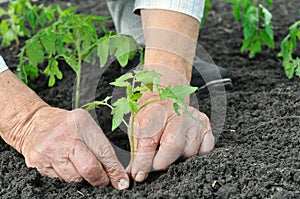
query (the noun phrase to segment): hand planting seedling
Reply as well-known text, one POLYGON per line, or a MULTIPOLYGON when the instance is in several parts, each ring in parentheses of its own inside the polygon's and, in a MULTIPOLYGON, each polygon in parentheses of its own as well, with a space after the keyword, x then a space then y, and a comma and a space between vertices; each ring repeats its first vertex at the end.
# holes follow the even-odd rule
MULTIPOLYGON (((272 21, 272 15, 265 6, 264 6, 256 0, 225 0, 229 3, 234 3, 233 10, 234 17, 236 21, 242 20, 243 33, 244 35, 243 44, 241 48, 241 52, 249 51, 249 58, 253 58, 256 53, 262 52, 262 44, 266 45, 270 48, 274 48, 274 37, 272 21)), ((269 7, 273 6, 272 0, 263 0, 269 7)))
POLYGON ((168 86, 163 89, 160 85, 160 74, 153 71, 148 71, 136 70, 132 73, 127 73, 117 79, 110 84, 118 87, 126 89, 126 97, 121 97, 115 102, 111 105, 107 102, 112 98, 112 96, 106 97, 105 100, 92 102, 87 104, 81 107, 89 111, 100 105, 108 106, 112 110, 111 113, 113 117, 112 122, 112 132, 123 122, 126 126, 128 130, 131 144, 131 156, 133 161, 134 155, 134 122, 137 115, 142 109, 149 105, 159 101, 166 100, 171 100, 173 104, 173 107, 178 116, 180 114, 180 110, 203 125, 202 121, 195 117, 188 111, 188 107, 185 102, 185 98, 196 91, 198 87, 184 86, 168 86), (158 98, 144 103, 145 104, 139 104, 138 102, 141 98, 145 92, 154 92, 158 94, 158 98), (125 115, 129 113, 132 114, 129 123, 124 119, 125 115))
POLYGON ((31 29, 32 30, 36 30, 39 24, 40 27, 43 28, 46 26, 47 22, 53 22, 55 18, 55 13, 57 10, 57 6, 52 6, 46 7, 42 4, 38 6, 36 5, 32 5, 29 0, 18 0, 14 1, 11 1, 8 6, 7 10, 0 8, 0 15, 1 19, 0 28, 0 37, 2 41, 1 44, 3 46, 9 46, 14 40, 18 46, 19 44, 19 37, 25 37, 23 36, 31 37, 31 31, 27 28, 25 24, 28 23, 31 29))
POLYGON ((297 40, 300 41, 300 21, 297 21, 289 28, 290 32, 283 40, 281 44, 281 50, 279 54, 277 56, 282 57, 283 61, 282 65, 283 65, 286 75, 288 78, 292 78, 295 73, 299 78, 300 76, 300 59, 299 57, 293 58, 293 53, 295 49, 297 44, 297 40))
POLYGON ((37 77, 39 73, 38 64, 48 62, 44 72, 49 78, 48 86, 53 86, 57 79, 62 79, 63 77, 62 73, 59 68, 59 60, 65 61, 72 69, 76 74, 76 83, 75 108, 79 108, 80 85, 82 62, 94 63, 97 56, 100 60, 100 67, 104 67, 107 61, 109 56, 115 56, 120 64, 123 68, 128 62, 128 60, 132 59, 138 50, 142 55, 142 50, 131 36, 123 35, 118 35, 113 32, 109 32, 104 26, 103 21, 108 19, 111 17, 96 16, 90 15, 74 14, 74 9, 69 8, 70 12, 65 13, 55 22, 46 28, 41 30, 34 36, 30 39, 26 41, 26 45, 21 50, 19 57, 20 62, 18 68, 19 74, 18 76, 26 83, 28 83, 28 78, 32 78, 37 77), (96 23, 101 28, 105 35, 99 38, 97 31, 97 28, 96 23))

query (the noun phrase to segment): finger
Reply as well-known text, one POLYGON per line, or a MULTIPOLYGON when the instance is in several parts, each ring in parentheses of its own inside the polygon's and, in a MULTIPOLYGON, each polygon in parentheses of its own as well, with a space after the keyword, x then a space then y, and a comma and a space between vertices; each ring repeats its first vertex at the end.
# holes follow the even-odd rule
POLYGON ((63 159, 59 161, 55 161, 54 165, 53 163, 53 168, 57 174, 58 174, 60 178, 66 182, 82 182, 83 179, 77 170, 69 159, 65 158, 63 158, 63 159))
POLYGON ((81 176, 92 185, 95 187, 102 186, 107 186, 109 183, 109 179, 107 175, 99 161, 97 159, 88 149, 83 143, 75 143, 74 147, 72 151, 69 155, 69 158, 81 176))
MULTIPOLYGON (((134 143, 130 143, 134 145, 134 155, 131 162, 131 175, 134 180, 140 182, 144 181, 147 177, 152 167, 153 159, 156 150, 163 130, 165 126, 167 119, 167 113, 165 109, 162 105, 156 103, 147 107, 142 110, 136 117, 134 125, 134 143)), ((130 138, 130 131, 129 136, 130 138)))
POLYGON ((170 120, 165 129, 161 138, 160 142, 160 146, 158 151, 154 158, 153 167, 156 170, 164 170, 166 169, 174 162, 180 157, 183 151, 185 143, 185 138, 184 134, 186 130, 186 123, 183 119, 182 116, 177 116, 170 120))
POLYGON ((38 171, 42 176, 46 176, 50 178, 60 178, 58 179, 62 180, 56 172, 52 167, 48 167, 44 168, 46 167, 40 168, 36 167, 36 168, 38 171))
POLYGON ((188 107, 188 111, 196 118, 200 120, 198 121, 194 119, 190 119, 189 124, 192 127, 187 131, 186 136, 186 143, 183 155, 181 156, 185 159, 198 154, 199 153, 199 149, 202 144, 206 143, 206 139, 205 141, 204 138, 205 134, 211 129, 209 119, 205 114, 192 107, 188 107))
POLYGON ((129 179, 124 168, 118 160, 114 151, 111 145, 100 128, 90 115, 85 111, 76 109, 78 110, 72 111, 74 112, 73 119, 75 124, 77 128, 78 134, 85 143, 88 148, 96 158, 99 163, 100 161, 104 168, 113 186, 117 189, 125 189, 129 187, 129 179))
POLYGON ((30 153, 30 154, 25 156, 25 162, 27 166, 32 168, 36 168, 41 175, 50 177, 51 178, 59 178, 61 179, 52 166, 51 163, 52 158, 51 158, 46 155, 41 156, 41 154, 35 150, 30 153))
POLYGON ((208 130, 205 134, 201 145, 199 151, 199 153, 204 154, 202 153, 206 153, 210 151, 214 148, 215 143, 215 139, 212 133, 212 130, 208 130))

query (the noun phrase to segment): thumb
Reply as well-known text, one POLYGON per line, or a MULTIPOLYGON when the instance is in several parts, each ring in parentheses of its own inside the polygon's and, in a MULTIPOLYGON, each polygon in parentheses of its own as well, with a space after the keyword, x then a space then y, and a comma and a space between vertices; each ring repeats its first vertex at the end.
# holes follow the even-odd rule
POLYGON ((150 105, 139 112, 134 123, 134 143, 130 143, 134 145, 134 157, 132 157, 131 168, 131 174, 133 178, 137 181, 141 182, 146 178, 152 167, 153 158, 159 142, 161 135, 166 123, 167 119, 167 113, 164 107, 158 103, 154 103, 156 104, 150 105))

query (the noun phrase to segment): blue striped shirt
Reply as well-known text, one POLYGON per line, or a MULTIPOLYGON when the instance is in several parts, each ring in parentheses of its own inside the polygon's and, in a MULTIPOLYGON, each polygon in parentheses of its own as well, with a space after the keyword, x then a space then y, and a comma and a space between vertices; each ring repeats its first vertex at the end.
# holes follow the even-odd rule
POLYGON ((3 58, 2 57, 1 55, 0 57, 0 73, 1 73, 8 69, 8 68, 3 58))
POLYGON ((200 22, 203 16, 204 7, 205 3, 205 0, 135 0, 135 4, 134 11, 136 11, 140 9, 158 9, 169 10, 178 12, 186 14, 195 18, 200 22))

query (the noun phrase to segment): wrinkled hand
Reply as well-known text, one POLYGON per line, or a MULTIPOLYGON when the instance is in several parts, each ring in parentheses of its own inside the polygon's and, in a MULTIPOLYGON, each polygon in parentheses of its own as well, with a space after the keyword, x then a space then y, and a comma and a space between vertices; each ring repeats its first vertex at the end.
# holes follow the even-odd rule
POLYGON ((129 184, 129 179, 124 169, 118 160, 112 147, 100 128, 92 118, 86 111, 78 109, 73 111, 67 111, 50 107, 46 107, 37 111, 33 117, 28 128, 22 149, 22 153, 25 157, 27 166, 36 168, 43 175, 51 177, 57 177, 67 182, 75 181, 80 182, 84 179, 94 186, 106 186, 111 182, 114 187, 118 189, 128 188, 129 184))
MULTIPOLYGON (((192 115, 202 121, 202 124, 182 112, 179 117, 175 112, 171 101, 167 100, 151 104, 147 106, 139 112, 135 119, 134 130, 134 157, 129 168, 131 175, 135 181, 141 182, 147 178, 148 174, 152 168, 155 170, 162 170, 166 169, 180 157, 184 159, 202 153, 206 153, 213 149, 215 142, 211 129, 208 117, 194 108, 189 106, 188 109, 192 115)), ((148 97, 143 99, 143 101, 150 101, 148 97)))

